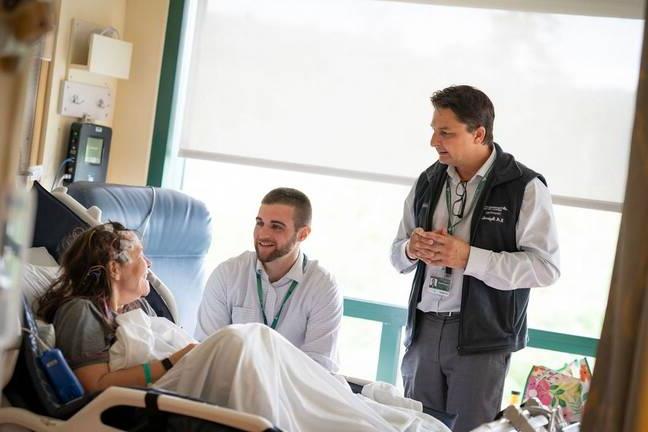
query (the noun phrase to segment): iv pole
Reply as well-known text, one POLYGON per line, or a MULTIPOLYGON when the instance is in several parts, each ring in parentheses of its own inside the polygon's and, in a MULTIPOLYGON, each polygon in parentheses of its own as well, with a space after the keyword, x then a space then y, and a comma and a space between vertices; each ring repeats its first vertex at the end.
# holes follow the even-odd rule
POLYGON ((19 318, 20 304, 19 282, 26 249, 31 242, 31 236, 33 228, 33 208, 32 197, 24 185, 20 185, 16 182, 20 144, 19 120, 26 110, 25 97, 25 83, 30 73, 27 59, 33 54, 35 45, 52 27, 51 3, 33 0, 0 3, 0 95, 0 177, 0 366, 0 385, 4 386, 8 377, 4 376, 6 363, 5 355, 6 348, 16 343, 20 335, 20 322, 19 318))

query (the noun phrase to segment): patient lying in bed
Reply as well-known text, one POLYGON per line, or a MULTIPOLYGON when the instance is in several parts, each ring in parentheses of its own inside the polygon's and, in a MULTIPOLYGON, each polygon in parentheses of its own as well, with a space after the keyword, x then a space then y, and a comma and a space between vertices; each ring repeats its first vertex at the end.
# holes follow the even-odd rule
POLYGON ((142 297, 148 294, 149 286, 146 280, 149 263, 135 234, 116 223, 108 223, 90 229, 77 235, 63 255, 60 276, 39 302, 39 314, 46 320, 54 323, 57 335, 57 345, 63 352, 86 391, 102 390, 112 385, 132 386, 152 384, 160 388, 199 398, 211 403, 263 416, 282 429, 290 431, 346 430, 361 431, 444 431, 449 430, 433 417, 413 410, 380 404, 364 397, 353 394, 346 383, 328 372, 280 335, 264 325, 254 324, 229 326, 215 333, 199 345, 191 343, 171 354, 168 359, 148 361, 142 364, 121 363, 122 369, 110 370, 110 349, 115 342, 118 324, 117 317, 138 306, 147 316, 155 315, 142 297))

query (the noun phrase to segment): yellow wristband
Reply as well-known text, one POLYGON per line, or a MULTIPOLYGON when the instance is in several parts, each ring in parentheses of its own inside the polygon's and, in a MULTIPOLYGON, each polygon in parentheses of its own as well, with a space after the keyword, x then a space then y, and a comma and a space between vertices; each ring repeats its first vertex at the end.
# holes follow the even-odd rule
POLYGON ((151 369, 149 363, 145 363, 141 365, 144 371, 144 375, 146 384, 148 386, 152 384, 152 374, 151 369))

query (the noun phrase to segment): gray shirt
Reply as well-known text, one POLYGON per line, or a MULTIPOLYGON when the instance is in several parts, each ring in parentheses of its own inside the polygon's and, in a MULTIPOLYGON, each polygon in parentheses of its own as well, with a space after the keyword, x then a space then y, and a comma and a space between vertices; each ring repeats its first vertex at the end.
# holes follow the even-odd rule
MULTIPOLYGON (((99 310, 90 300, 83 298, 77 298, 66 302, 56 310, 53 322, 56 335, 56 346, 61 350, 69 365, 73 369, 94 364, 109 362, 109 350, 115 339, 114 328, 108 323, 99 310)), ((126 311, 140 307, 150 316, 155 316, 155 313, 145 299, 140 299, 125 307, 126 311)))

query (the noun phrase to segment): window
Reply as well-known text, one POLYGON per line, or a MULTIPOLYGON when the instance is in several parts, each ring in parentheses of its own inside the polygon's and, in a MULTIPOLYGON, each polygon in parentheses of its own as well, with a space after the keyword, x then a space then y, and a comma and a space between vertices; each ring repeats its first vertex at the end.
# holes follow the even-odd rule
MULTIPOLYGON (((529 314, 529 327, 593 337, 600 333, 611 275, 624 190, 644 21, 633 19, 452 7, 416 2, 382 1, 277 0, 272 2, 225 0, 199 2, 182 130, 179 137, 180 155, 187 158, 182 189, 206 202, 213 214, 215 230, 212 257, 214 265, 251 247, 252 226, 261 197, 275 186, 293 186, 309 194, 314 206, 313 234, 304 244, 305 251, 335 274, 346 295, 406 306, 412 276, 399 275, 389 265, 389 249, 401 216, 403 201, 417 175, 436 159, 429 147, 432 91, 454 84, 469 83, 484 90, 496 105, 495 140, 525 164, 544 174, 554 195, 561 246, 562 278, 554 287, 533 290, 529 314)), ((536 349, 514 355, 511 374, 517 386, 523 385, 532 361, 547 361, 550 368, 563 365, 560 356, 541 357, 536 349)), ((343 368, 369 371, 364 353, 343 352, 343 368)), ((349 338, 360 335, 379 343, 377 332, 353 330, 355 320, 346 318, 349 338)), ((364 345, 343 340, 345 350, 364 345)))

